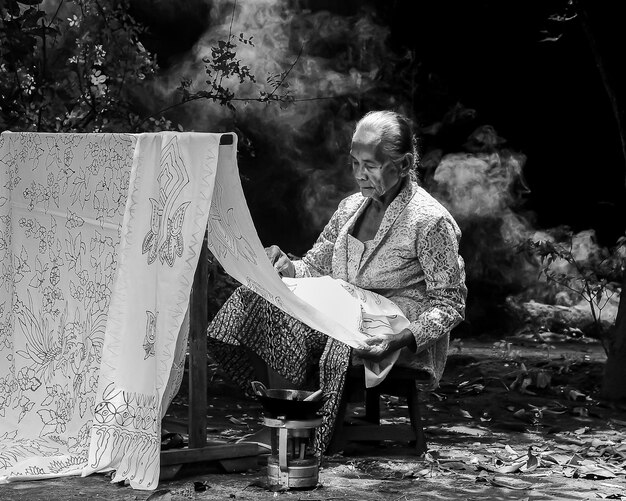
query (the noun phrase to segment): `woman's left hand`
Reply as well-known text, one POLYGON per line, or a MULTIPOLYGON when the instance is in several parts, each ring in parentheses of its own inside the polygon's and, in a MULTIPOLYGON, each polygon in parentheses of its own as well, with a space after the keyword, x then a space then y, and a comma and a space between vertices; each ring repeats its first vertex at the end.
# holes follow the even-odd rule
POLYGON ((295 278, 295 268, 293 263, 286 254, 276 245, 273 245, 264 249, 271 263, 274 267, 281 277, 295 278))
POLYGON ((353 351, 356 355, 363 359, 379 362, 396 351, 404 347, 408 347, 415 346, 415 339, 413 334, 409 329, 405 329, 398 334, 386 335, 377 335, 366 338, 365 345, 359 348, 355 348, 353 351))

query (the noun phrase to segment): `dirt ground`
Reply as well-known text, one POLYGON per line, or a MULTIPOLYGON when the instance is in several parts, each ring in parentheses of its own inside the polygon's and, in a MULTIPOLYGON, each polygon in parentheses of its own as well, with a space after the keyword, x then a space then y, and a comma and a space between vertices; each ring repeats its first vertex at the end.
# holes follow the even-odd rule
MULTIPOLYGON (((385 500, 398 501, 423 500, 565 500, 626 499, 626 407, 608 404, 597 399, 604 357, 601 347, 596 342, 544 333, 507 340, 457 340, 453 342, 442 384, 435 392, 422 393, 424 423, 430 452, 422 457, 415 456, 405 444, 352 445, 341 454, 326 458, 321 468, 319 486, 309 490, 276 491, 267 485, 263 455, 252 462, 244 473, 226 473, 219 464, 186 465, 173 480, 163 480, 155 492, 135 491, 126 486, 111 483, 106 475, 46 480, 0 485, 0 500, 47 500, 98 499, 115 500, 282 500, 305 501, 340 500, 352 501, 385 500)), ((234 441, 260 428, 261 409, 258 403, 245 397, 216 373, 210 386, 210 439, 227 442, 234 441)), ((384 396, 383 418, 391 422, 408 423, 405 402, 401 399, 384 396)), ((170 418, 179 418, 187 412, 185 393, 183 389, 170 408, 170 418)))

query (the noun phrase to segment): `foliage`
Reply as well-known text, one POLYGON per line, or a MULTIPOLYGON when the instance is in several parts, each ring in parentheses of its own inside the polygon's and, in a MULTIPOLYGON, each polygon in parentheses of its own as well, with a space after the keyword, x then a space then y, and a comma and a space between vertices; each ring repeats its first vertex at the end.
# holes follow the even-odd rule
POLYGON ((147 52, 139 40, 145 29, 128 14, 128 0, 59 0, 45 3, 41 0, 5 0, 0 7, 0 128, 24 131, 101 132, 132 130, 159 130, 171 128, 172 124, 160 116, 140 123, 139 116, 142 112, 138 91, 145 93, 148 81, 155 76, 157 68, 154 56, 147 52))
POLYGON ((256 78, 237 55, 237 43, 254 46, 253 37, 246 37, 242 32, 237 38, 230 32, 227 40, 220 40, 203 59, 207 77, 205 89, 195 91, 191 79, 183 78, 180 85, 181 101, 155 112, 157 99, 149 94, 151 80, 159 75, 155 57, 146 50, 140 40, 147 30, 128 14, 130 0, 58 0, 54 2, 39 0, 6 0, 0 4, 0 128, 24 131, 95 132, 166 130, 180 127, 163 117, 164 112, 192 100, 208 99, 234 111, 233 101, 279 102, 284 105, 293 102, 286 79, 299 58, 286 71, 267 75, 266 90, 260 90, 257 96, 240 97, 232 89, 242 83, 256 83, 256 78))
POLYGON ((532 257, 538 258, 540 265, 540 276, 544 276, 547 282, 575 293, 588 303, 596 329, 597 335, 606 347, 605 342, 608 333, 601 322, 602 311, 617 292, 617 285, 624 270, 624 249, 626 249, 626 235, 619 238, 615 247, 611 249, 601 249, 582 259, 577 257, 573 249, 573 233, 567 230, 560 241, 540 240, 528 239, 518 246, 518 251, 532 257), (568 267, 556 266, 560 263, 567 263, 568 267))
MULTIPOLYGON (((211 55, 202 57, 205 67, 207 89, 193 91, 193 81, 188 78, 183 78, 178 89, 182 95, 182 102, 186 102, 201 99, 208 99, 234 111, 233 101, 257 101, 263 103, 278 102, 289 105, 295 101, 289 90, 289 84, 286 80, 289 74, 299 59, 299 55, 288 70, 278 73, 271 73, 267 76, 266 81, 270 91, 260 90, 258 96, 239 96, 227 85, 234 80, 239 84, 247 83, 256 83, 256 77, 251 72, 249 66, 243 64, 237 56, 235 38, 230 32, 227 40, 218 40, 217 46, 211 47, 211 55)), ((241 32, 237 40, 245 45, 255 46, 251 37, 247 38, 241 32)))

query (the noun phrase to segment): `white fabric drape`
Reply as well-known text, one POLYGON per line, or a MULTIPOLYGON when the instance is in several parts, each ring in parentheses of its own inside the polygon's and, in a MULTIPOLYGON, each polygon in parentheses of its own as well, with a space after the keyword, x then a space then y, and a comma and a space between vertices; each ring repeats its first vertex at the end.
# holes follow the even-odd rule
MULTIPOLYGON (((154 489, 158 484, 161 418, 181 382, 188 327, 188 299, 204 234, 208 227, 209 248, 232 276, 288 313, 316 329, 355 347, 368 333, 368 322, 390 313, 384 327, 395 332, 403 327, 395 311, 357 307, 355 317, 343 322, 331 301, 306 301, 290 291, 299 287, 282 282, 269 263, 253 224, 241 189, 236 160, 236 145, 219 147, 220 134, 166 132, 151 134, 59 134, 3 133, 0 137, 0 391, 0 480, 34 479, 115 470, 113 481, 128 480, 133 488, 154 489)), ((360 306, 359 294, 352 295, 360 306)))
POLYGON ((0 474, 4 477, 18 479, 77 474, 86 464, 107 316, 115 276, 120 225, 123 217, 136 138, 129 135, 74 135, 3 133, 0 137, 0 221, 2 264, 0 295, 2 330, 0 337, 0 474))
POLYGON ((0 338, 0 476, 12 480, 83 474, 115 468, 117 479, 129 479, 133 487, 151 489, 158 483, 161 416, 180 385, 186 349, 188 297, 205 229, 219 150, 219 134, 47 134, 3 133, 0 137, 0 224, 2 263, 0 290, 1 333, 0 338))
POLYGON ((135 488, 154 488, 158 482, 162 403, 174 358, 180 328, 187 309, 192 282, 204 236, 219 153, 219 135, 161 133, 138 136, 123 222, 114 292, 109 309, 89 451, 89 459, 83 475, 109 468, 116 469, 112 481, 128 480, 135 488))

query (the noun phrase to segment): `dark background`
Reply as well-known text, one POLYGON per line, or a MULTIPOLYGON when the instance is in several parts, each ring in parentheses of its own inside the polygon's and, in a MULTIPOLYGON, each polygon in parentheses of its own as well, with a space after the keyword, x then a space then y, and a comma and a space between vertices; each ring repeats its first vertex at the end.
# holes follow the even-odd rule
MULTIPOLYGON (((330 61, 330 68, 344 72, 363 58, 355 44, 365 43, 349 30, 358 29, 358 20, 366 18, 389 31, 376 87, 358 96, 339 95, 320 103, 318 112, 296 130, 288 130, 274 112, 233 115, 240 140, 238 161, 246 197, 262 243, 275 244, 297 255, 308 250, 340 198, 354 188, 348 169, 342 169, 341 152, 349 150, 350 127, 365 111, 402 105, 421 126, 423 165, 446 154, 470 151, 467 140, 475 128, 490 124, 505 141, 504 147, 526 158, 523 175, 528 191, 520 193, 512 209, 523 219, 526 232, 567 226, 575 232, 594 229, 600 246, 613 246, 624 232, 626 208, 625 169, 616 119, 597 63, 601 63, 615 89, 626 89, 626 82, 620 72, 625 39, 616 11, 602 2, 582 2, 598 53, 594 53, 580 16, 559 23, 554 16, 571 17, 566 1, 488 0, 440 0, 434 1, 388 0, 288 0, 273 3, 297 13, 291 27, 293 39, 327 10, 333 15, 319 18, 332 22, 348 20, 348 30, 336 23, 337 36, 319 36, 308 31, 307 54, 330 61)), ((470 333, 500 332, 509 321, 505 298, 525 291, 538 274, 515 250, 515 244, 502 239, 500 214, 462 221, 461 253, 467 264, 469 290, 467 321, 470 333)), ((132 0, 133 15, 150 28, 142 43, 156 55, 163 72, 177 72, 177 62, 186 59, 195 43, 208 30, 215 3, 197 0, 174 5, 163 0, 132 0)), ((374 60, 381 47, 373 42, 367 49, 374 60)), ((192 112, 181 109, 174 119, 186 120, 192 112)), ((229 3, 219 2, 223 12, 232 12, 229 3)), ((220 129, 233 131, 231 122, 220 129)), ((368 71, 367 61, 358 70, 368 71)))
MULTIPOLYGON (((435 138, 424 137, 424 149, 441 146, 452 151, 460 146, 470 130, 478 124, 492 124, 511 149, 523 153, 527 158, 524 173, 530 193, 526 195, 523 209, 532 213, 539 229, 569 224, 575 231, 591 228, 596 229, 601 244, 611 245, 623 231, 624 187, 625 171, 615 119, 589 43, 577 18, 562 24, 548 19, 552 15, 565 13, 565 2, 557 1, 486 0, 466 1, 440 0, 435 2, 390 0, 380 1, 353 0, 337 2, 329 0, 290 2, 293 8, 313 11, 326 10, 345 16, 354 16, 366 10, 376 17, 376 22, 390 27, 390 46, 398 53, 411 48, 420 62, 420 75, 428 74, 428 89, 421 84, 414 111, 420 122, 427 124, 441 119, 441 113, 456 102, 476 111, 472 121, 449 130, 435 138)), ((183 56, 209 26, 210 2, 192 1, 181 3, 135 0, 132 13, 150 28, 143 43, 158 54, 159 65, 164 69, 183 56)), ((617 88, 625 83, 617 70, 625 42, 618 15, 606 2, 586 2, 585 7, 607 69, 617 88)))

